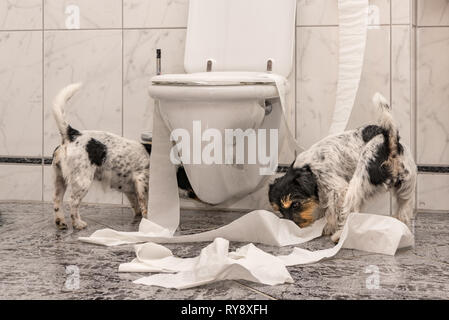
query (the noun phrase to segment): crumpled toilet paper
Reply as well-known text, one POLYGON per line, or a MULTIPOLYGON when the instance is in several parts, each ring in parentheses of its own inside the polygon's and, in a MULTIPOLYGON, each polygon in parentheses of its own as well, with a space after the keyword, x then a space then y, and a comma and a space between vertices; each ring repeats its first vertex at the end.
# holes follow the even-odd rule
POLYGON ((120 264, 119 272, 154 272, 163 273, 137 279, 135 283, 180 289, 193 287, 221 280, 242 279, 270 285, 289 283, 293 281, 285 266, 312 263, 335 256, 341 248, 356 249, 376 253, 394 255, 397 249, 412 246, 414 242, 413 235, 406 225, 393 217, 358 213, 350 214, 343 230, 339 243, 334 247, 322 250, 312 251, 296 247, 290 254, 282 256, 274 256, 263 251, 252 244, 245 245, 234 252, 229 252, 229 239, 233 241, 250 242, 279 246, 300 244, 321 236, 325 223, 324 219, 317 220, 310 227, 300 228, 289 220, 281 219, 274 214, 264 210, 257 210, 247 214, 227 225, 217 229, 197 234, 181 236, 171 236, 168 230, 146 219, 142 219, 138 232, 121 232, 110 229, 98 230, 89 237, 80 237, 81 241, 108 246, 144 242, 149 242, 135 247, 136 258, 128 263, 120 264), (181 243, 213 240, 213 243, 204 248, 199 256, 194 258, 184 258, 174 257, 170 250, 156 243, 181 243))
POLYGON ((161 246, 163 249, 153 247, 160 245, 149 243, 136 247, 137 258, 130 263, 120 265, 119 271, 128 272, 178 272, 174 274, 166 274, 162 273, 138 279, 134 283, 180 289, 202 285, 221 280, 229 280, 236 279, 253 281, 269 285, 281 284, 287 282, 292 284, 293 281, 282 260, 258 248, 253 244, 246 245, 233 252, 229 252, 229 241, 222 238, 216 238, 212 243, 203 249, 198 257, 185 259, 174 257, 169 250, 161 246), (166 255, 161 257, 162 252, 166 255))

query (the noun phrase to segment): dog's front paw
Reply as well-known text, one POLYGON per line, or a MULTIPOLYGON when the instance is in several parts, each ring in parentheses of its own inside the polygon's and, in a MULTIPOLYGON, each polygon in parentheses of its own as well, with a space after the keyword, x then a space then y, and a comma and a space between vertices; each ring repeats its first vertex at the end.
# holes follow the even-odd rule
POLYGON ((77 220, 73 221, 73 228, 77 230, 81 230, 87 227, 87 223, 79 219, 80 220, 77 220))
POLYGON ((56 220, 55 218, 55 223, 58 229, 61 230, 66 230, 68 228, 67 224, 64 219, 57 218, 56 220))
POLYGON ((342 234, 342 230, 340 230, 336 231, 331 237, 331 239, 334 243, 338 243, 341 235, 342 234))
POLYGON ((332 235, 335 231, 335 226, 328 223, 326 223, 323 229, 322 235, 327 236, 328 236, 332 235))

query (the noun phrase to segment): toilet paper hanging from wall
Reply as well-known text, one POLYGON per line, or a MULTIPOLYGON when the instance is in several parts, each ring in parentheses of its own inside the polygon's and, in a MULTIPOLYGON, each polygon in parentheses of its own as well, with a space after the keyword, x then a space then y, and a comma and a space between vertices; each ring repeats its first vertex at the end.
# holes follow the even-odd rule
POLYGON ((336 99, 331 125, 328 134, 336 134, 342 132, 346 129, 349 119, 353 109, 361 77, 363 65, 366 43, 368 19, 368 0, 338 0, 339 22, 339 53, 338 76, 336 99))

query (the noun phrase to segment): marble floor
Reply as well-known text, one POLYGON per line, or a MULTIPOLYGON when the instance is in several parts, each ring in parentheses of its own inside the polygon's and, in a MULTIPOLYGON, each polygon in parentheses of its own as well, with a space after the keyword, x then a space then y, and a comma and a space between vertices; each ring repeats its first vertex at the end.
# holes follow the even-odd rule
MULTIPOLYGON (((415 225, 416 244, 414 248, 401 250, 394 256, 379 255, 344 249, 334 258, 311 265, 292 267, 288 268, 295 282, 291 284, 269 286, 243 281, 225 281, 185 290, 174 290, 133 284, 132 280, 139 278, 145 274, 117 273, 119 264, 134 259, 133 246, 104 247, 78 242, 77 237, 90 235, 95 230, 108 227, 126 231, 136 231, 139 222, 128 207, 89 205, 83 205, 81 213, 88 225, 87 229, 78 232, 71 230, 59 231, 53 226, 51 204, 45 203, 0 202, 0 299, 449 299, 449 214, 437 213, 418 213, 415 225), (72 274, 73 266, 79 270, 79 287, 75 290, 68 279, 72 274), (372 287, 370 280, 371 270, 378 270, 379 285, 372 287)), ((226 224, 243 214, 236 212, 199 212, 183 211, 181 218, 181 233, 185 234, 207 230, 226 224)), ((195 257, 207 243, 167 245, 176 256, 195 257)), ((301 246, 310 249, 322 249, 333 245, 329 238, 322 237, 301 246)), ((260 246, 264 250, 274 253, 288 253, 292 247, 279 248, 260 246)), ((243 244, 232 243, 233 249, 243 244)))

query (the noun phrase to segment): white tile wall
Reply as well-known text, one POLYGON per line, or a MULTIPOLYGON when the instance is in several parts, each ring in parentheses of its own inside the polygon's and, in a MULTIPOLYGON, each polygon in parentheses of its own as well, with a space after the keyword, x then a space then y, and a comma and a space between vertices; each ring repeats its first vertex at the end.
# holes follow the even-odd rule
MULTIPOLYGON (((319 25, 324 26, 324 25, 329 26, 331 25, 338 26, 338 1, 334 0, 297 0, 297 26, 315 26, 319 25)), ((371 12, 375 11, 378 15, 378 19, 370 19, 371 24, 390 24, 390 0, 370 0, 369 3, 371 12)), ((392 0, 393 2, 398 1, 410 1, 408 0, 392 0)), ((396 13, 400 16, 404 13, 396 13)), ((401 12, 404 10, 402 7, 401 12)))
POLYGON ((411 12, 412 1, 408 0, 391 0, 391 12, 392 24, 409 24, 410 22, 410 15, 412 11, 411 12))
POLYGON ((40 29, 42 26, 42 0, 2 0, 0 3, 0 30, 21 30, 40 29))
POLYGON ((418 7, 417 10, 418 26, 449 26, 449 2, 446 0, 417 0, 418 7))
MULTIPOLYGON (((70 82, 82 81, 86 84, 67 106, 67 117, 74 128, 108 130, 137 140, 143 130, 152 130, 152 102, 146 93, 150 78, 155 74, 154 49, 163 48, 163 73, 183 72, 183 55, 189 0, 9 0, 0 3, 0 126, 0 156, 50 156, 59 139, 50 111, 51 101, 58 90, 70 82), (66 7, 69 3, 80 8, 80 30, 66 30, 66 7)), ((420 164, 449 165, 447 142, 449 129, 443 119, 448 118, 448 63, 447 59, 449 14, 447 0, 370 0, 371 11, 379 13, 378 25, 369 29, 364 67, 355 110, 350 120, 350 128, 372 121, 377 116, 371 102, 372 93, 379 91, 392 101, 394 113, 398 121, 403 142, 413 145, 417 134, 418 144, 416 150, 420 164), (415 134, 414 67, 414 28, 410 25, 416 15, 418 24, 418 132, 415 134), (418 1, 418 13, 414 8, 418 1)), ((309 146, 325 135, 330 124, 335 97, 338 61, 338 17, 336 0, 298 0, 297 21, 296 66, 292 78, 291 108, 288 112, 291 122, 302 145, 309 146)), ((122 203, 121 194, 103 193, 102 188, 94 187, 86 201, 122 203)), ((383 199, 370 201, 366 210, 377 212, 389 212, 389 196, 385 194, 383 199)), ((40 193, 48 201, 51 197, 50 168, 46 166, 42 176, 45 187, 40 193)), ((13 198, 27 198, 27 189, 18 187, 18 192, 0 193, 0 199, 13 198)), ((244 208, 260 201, 253 195, 229 206, 235 208, 244 208)), ((2 165, 0 172, 13 168, 12 173, 22 177, 21 166, 2 165)), ((38 176, 42 166, 22 166, 38 176)), ((432 181, 420 178, 423 187, 432 181)), ((291 157, 283 151, 284 162, 291 157)))
POLYGON ((162 69, 164 73, 185 73, 183 63, 184 57, 185 35, 185 29, 151 29, 149 30, 125 30, 124 35, 124 117, 124 136, 133 139, 140 139, 140 135, 142 131, 152 131, 152 117, 154 101, 148 96, 148 87, 150 84, 150 80, 156 73, 156 65, 153 61, 157 47, 161 49, 163 58, 162 69))
MULTIPOLYGON (((416 60, 416 89, 417 97, 416 102, 417 108, 416 119, 416 151, 418 163, 423 164, 430 164, 449 167, 449 125, 447 120, 449 117, 449 2, 445 0, 416 0, 416 22, 417 26, 416 41, 417 45, 416 60)), ((436 210, 449 211, 448 193, 449 179, 449 174, 426 174, 419 175, 418 182, 418 189, 417 204, 419 211, 436 210)))
POLYGON ((332 120, 332 114, 335 102, 338 72, 338 27, 301 27, 297 29, 296 56, 297 70, 296 78, 297 94, 296 104, 297 106, 297 135, 300 145, 307 148, 326 135, 332 120))
POLYGON ((45 156, 51 156, 54 149, 61 141, 51 111, 51 103, 57 92, 70 83, 83 82, 84 86, 70 101, 66 107, 66 117, 71 126, 79 130, 89 129, 94 130, 105 130, 121 135, 122 131, 122 35, 120 30, 98 30, 92 31, 76 30, 64 31, 46 31, 44 42, 44 150, 45 156))
POLYGON ((0 165, 0 179, 1 183, 0 192, 0 200, 8 199, 19 200, 33 200, 38 201, 42 200, 42 166, 22 165, 0 165))
POLYGON ((392 104, 393 114, 398 124, 402 143, 404 143, 412 148, 413 147, 412 130, 412 100, 411 100, 413 89, 412 91, 411 72, 411 30, 410 26, 395 26, 392 27, 392 47, 391 68, 392 104))
POLYGON ((438 27, 436 28, 418 28, 418 66, 417 75, 418 85, 417 89, 418 99, 418 135, 417 140, 418 162, 424 164, 449 165, 449 159, 449 60, 449 27, 438 27))
POLYGON ((40 156, 42 151, 42 33, 38 31, 15 31, 13 32, 0 32, 0 139, 0 155, 11 155, 40 156))
POLYGON ((188 0, 123 0, 124 28, 165 28, 169 27, 173 28, 178 27, 187 27, 188 7, 188 0))
POLYGON ((44 25, 45 29, 66 29, 67 24, 66 23, 68 19, 70 26, 72 15, 70 9, 67 11, 68 6, 75 6, 79 8, 79 29, 122 28, 122 0, 44 0, 44 25))
POLYGON ((430 174, 420 174, 418 178, 418 209, 425 210, 440 210, 444 211, 449 212, 449 175, 447 174, 438 175, 430 174))

